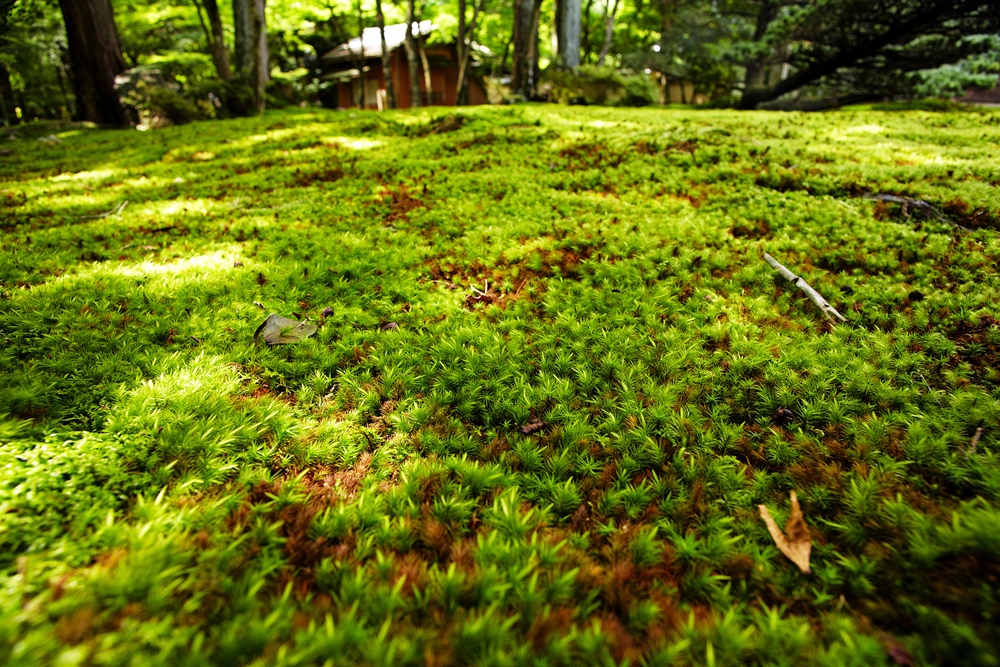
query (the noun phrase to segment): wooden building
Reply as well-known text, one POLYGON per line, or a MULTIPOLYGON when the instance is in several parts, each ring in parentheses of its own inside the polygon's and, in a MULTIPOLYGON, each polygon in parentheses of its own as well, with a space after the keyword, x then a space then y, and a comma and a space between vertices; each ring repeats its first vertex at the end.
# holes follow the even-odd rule
MULTIPOLYGON (((323 79, 337 82, 337 107, 342 108, 355 107, 358 94, 363 90, 364 108, 381 110, 387 107, 385 76, 382 70, 381 32, 377 27, 364 29, 362 36, 340 45, 322 56, 324 71, 323 79)), ((452 106, 456 104, 458 73, 455 45, 434 44, 423 47, 423 57, 420 61, 426 60, 430 74, 430 89, 428 90, 423 63, 419 69, 421 106, 435 105, 452 106)), ((385 26, 386 45, 390 55, 390 74, 393 83, 397 109, 412 107, 409 70, 405 44, 406 23, 385 26)), ((485 92, 470 68, 467 73, 469 105, 487 104, 485 92)), ((414 36, 426 36, 436 27, 429 21, 413 24, 414 36)))

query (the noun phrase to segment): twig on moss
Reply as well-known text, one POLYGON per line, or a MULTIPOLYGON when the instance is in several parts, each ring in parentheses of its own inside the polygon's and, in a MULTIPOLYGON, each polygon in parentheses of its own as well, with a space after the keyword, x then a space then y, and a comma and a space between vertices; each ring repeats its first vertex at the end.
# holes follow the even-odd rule
POLYGON ((978 427, 972 439, 969 447, 965 453, 965 458, 968 458, 970 455, 975 453, 976 447, 980 439, 983 432, 983 427, 978 427))
POLYGON ((820 308, 824 315, 830 322, 834 322, 832 315, 842 322, 846 322, 846 319, 834 308, 817 292, 800 277, 797 276, 767 253, 764 253, 764 260, 785 278, 797 286, 820 308))
POLYGON ((943 222, 947 222, 964 231, 971 232, 972 230, 952 220, 945 215, 936 207, 927 201, 903 196, 887 194, 873 194, 864 196, 867 199, 871 199, 876 201, 893 203, 901 205, 905 216, 909 217, 909 207, 921 210, 927 216, 943 222))
POLYGON ((101 214, 93 215, 79 216, 80 219, 102 219, 119 216, 125 208, 130 202, 125 200, 109 211, 105 212, 101 214))

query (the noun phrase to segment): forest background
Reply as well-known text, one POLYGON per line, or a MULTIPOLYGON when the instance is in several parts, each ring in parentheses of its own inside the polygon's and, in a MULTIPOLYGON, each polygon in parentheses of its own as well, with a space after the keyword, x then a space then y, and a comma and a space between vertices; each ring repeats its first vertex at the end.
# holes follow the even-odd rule
MULTIPOLYGON (((805 108, 884 99, 959 96, 972 87, 994 88, 1000 63, 1000 8, 983 0, 711 0, 270 0, 105 0, 1 0, 0 9, 0 114, 5 125, 33 119, 78 119, 109 125, 164 124, 251 114, 267 106, 306 105, 336 106, 335 81, 324 79, 321 55, 367 28, 430 19, 437 29, 423 38, 429 43, 450 43, 495 103, 530 99, 568 102, 640 105, 670 102, 670 84, 679 87, 682 102, 750 108, 766 105, 805 108)), ((423 45, 414 34, 405 45, 412 60, 423 45)))

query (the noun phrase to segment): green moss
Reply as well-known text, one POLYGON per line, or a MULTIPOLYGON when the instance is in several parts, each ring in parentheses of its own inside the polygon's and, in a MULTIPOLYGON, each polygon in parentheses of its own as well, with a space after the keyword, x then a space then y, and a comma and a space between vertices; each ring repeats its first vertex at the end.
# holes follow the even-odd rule
POLYGON ((889 664, 905 650, 920 664, 997 664, 1000 397, 998 393, 1000 174, 995 157, 1000 115, 942 108, 887 111, 857 108, 813 115, 523 106, 384 114, 293 110, 141 133, 52 126, 21 129, 0 166, 0 542, 0 661, 9 664, 383 664, 889 664), (813 575, 803 575, 778 552, 756 510, 764 502, 781 525, 795 489, 813 534, 813 575), (270 312, 319 323, 317 334, 292 346, 254 347, 252 333, 270 312), (836 327, 761 260, 766 251, 804 278, 848 318, 836 327), (877 193, 920 199, 934 208, 874 200, 877 193))

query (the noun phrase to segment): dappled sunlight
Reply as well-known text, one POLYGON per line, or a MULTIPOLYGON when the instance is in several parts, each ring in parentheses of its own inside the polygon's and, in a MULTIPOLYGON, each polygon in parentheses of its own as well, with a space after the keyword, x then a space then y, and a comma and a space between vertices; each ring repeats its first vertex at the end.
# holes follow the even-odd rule
POLYGON ((230 246, 213 252, 164 262, 149 260, 137 263, 123 264, 114 268, 96 268, 93 273, 133 277, 155 277, 170 278, 170 282, 175 283, 179 280, 206 280, 225 270, 231 270, 239 254, 238 246, 230 246))
POLYGON ((78 172, 74 173, 64 173, 49 179, 54 182, 77 181, 94 181, 112 177, 123 172, 122 169, 106 168, 98 170, 78 172))
POLYGON ((351 150, 360 151, 370 150, 382 146, 384 142, 365 138, 353 138, 341 136, 327 136, 322 138, 326 142, 335 144, 351 150))

